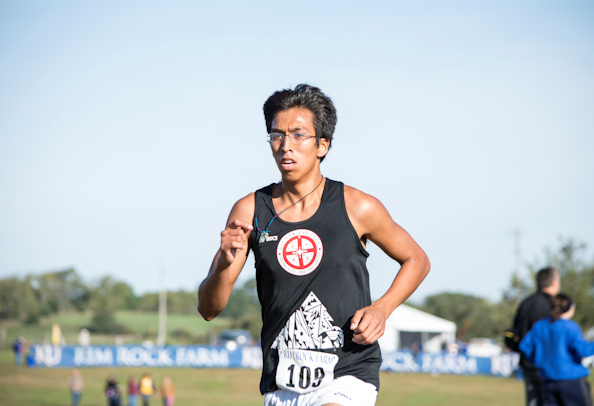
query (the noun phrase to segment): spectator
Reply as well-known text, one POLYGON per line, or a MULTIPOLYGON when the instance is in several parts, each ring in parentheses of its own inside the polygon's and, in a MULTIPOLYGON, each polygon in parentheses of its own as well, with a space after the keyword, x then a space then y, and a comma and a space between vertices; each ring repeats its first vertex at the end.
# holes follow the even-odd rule
POLYGON ((71 375, 68 377, 67 382, 69 388, 71 392, 71 406, 78 406, 80 401, 84 384, 82 376, 80 374, 79 370, 73 368, 71 375))
POLYGON ((109 375, 105 390, 109 406, 120 406, 120 399, 121 395, 119 386, 117 382, 116 375, 112 373, 109 375))
POLYGON ((13 344, 13 350, 15 357, 15 365, 19 368, 21 367, 22 363, 22 355, 24 351, 24 341, 23 337, 19 337, 17 338, 16 338, 13 344))
POLYGON ((138 385, 136 379, 132 376, 131 375, 128 381, 128 406, 136 406, 138 403, 138 385))
MULTIPOLYGON (((552 307, 552 297, 556 296, 560 290, 560 277, 558 271, 554 268, 549 267, 540 270, 537 274, 536 279, 538 291, 524 300, 518 309, 514 322, 513 330, 519 339, 521 340, 537 321, 542 318, 550 316, 552 307)), ((526 395, 526 406, 544 406, 543 398, 544 394, 543 382, 538 369, 522 354, 519 362, 524 376, 526 395)))
POLYGON ((173 406, 175 399, 175 389, 173 384, 170 378, 166 376, 163 379, 160 389, 160 395, 163 401, 163 406, 173 406))
POLYGON ((567 295, 559 294, 552 299, 553 305, 551 316, 536 322, 520 343, 520 350, 528 360, 538 368, 544 381, 544 405, 559 406, 592 406, 591 391, 587 379, 589 372, 581 363, 583 357, 594 355, 594 342, 586 341, 578 324, 571 319, 575 310, 575 306, 567 295))
POLYGON ((156 390, 152 377, 147 373, 146 373, 141 377, 138 388, 143 402, 143 406, 150 406, 150 399, 156 390))

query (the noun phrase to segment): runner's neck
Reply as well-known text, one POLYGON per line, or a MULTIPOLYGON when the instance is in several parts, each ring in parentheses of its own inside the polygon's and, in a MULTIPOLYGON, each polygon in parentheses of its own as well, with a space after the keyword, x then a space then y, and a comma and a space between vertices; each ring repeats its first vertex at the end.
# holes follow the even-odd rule
POLYGON ((289 188, 287 190, 287 183, 283 181, 276 185, 273 191, 273 204, 276 212, 281 213, 284 209, 289 208, 279 217, 286 221, 293 222, 300 221, 309 218, 319 207, 325 184, 325 178, 320 173, 320 178, 315 179, 315 183, 312 187, 310 183, 297 186, 289 184, 289 188))

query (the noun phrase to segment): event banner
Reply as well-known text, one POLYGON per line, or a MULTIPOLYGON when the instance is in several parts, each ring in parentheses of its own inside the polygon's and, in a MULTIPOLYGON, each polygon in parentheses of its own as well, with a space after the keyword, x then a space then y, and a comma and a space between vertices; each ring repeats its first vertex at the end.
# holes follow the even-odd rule
MULTIPOLYGON (((249 368, 258 369, 262 367, 262 357, 261 348, 254 346, 240 347, 232 351, 225 347, 205 346, 179 346, 149 347, 129 345, 123 346, 71 346, 33 345, 28 358, 28 366, 33 367, 146 367, 185 367, 208 368, 249 368)), ((453 355, 446 353, 436 354, 420 353, 416 355, 408 351, 383 352, 382 371, 410 372, 477 375, 478 374, 509 376, 518 368, 519 354, 507 353, 490 358, 469 357, 461 354, 453 355)))

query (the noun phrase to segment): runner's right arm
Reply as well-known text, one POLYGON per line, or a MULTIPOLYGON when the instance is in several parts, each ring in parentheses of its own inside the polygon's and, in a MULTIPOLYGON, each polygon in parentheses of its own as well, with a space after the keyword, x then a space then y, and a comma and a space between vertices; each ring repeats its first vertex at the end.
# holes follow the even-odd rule
POLYGON ((249 238, 252 227, 253 216, 255 204, 253 192, 237 202, 233 207, 228 218, 226 228, 221 233, 221 245, 212 262, 208 275, 201 284, 198 291, 198 311, 206 321, 210 321, 222 312, 227 303, 234 285, 247 259, 249 251, 249 238))

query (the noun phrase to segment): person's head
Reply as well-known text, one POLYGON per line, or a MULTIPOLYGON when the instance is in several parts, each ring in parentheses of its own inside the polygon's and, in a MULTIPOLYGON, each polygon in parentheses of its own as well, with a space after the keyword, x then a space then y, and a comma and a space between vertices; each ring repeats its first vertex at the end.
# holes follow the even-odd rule
MULTIPOLYGON (((263 108, 266 123, 267 131, 270 134, 273 128, 273 122, 279 112, 297 108, 301 108, 309 110, 312 115, 315 134, 309 134, 307 135, 315 135, 318 145, 321 139, 327 140, 327 149, 330 148, 337 120, 336 110, 331 99, 322 92, 319 88, 305 84, 301 84, 292 89, 286 89, 275 92, 265 102, 263 108)), ((325 154, 319 158, 320 162, 325 158, 325 154)))
POLYGON ((77 369, 73 369, 72 371, 72 375, 75 376, 79 376, 80 374, 79 370, 77 369))
POLYGON ((116 380, 116 375, 114 373, 110 373, 108 378, 109 382, 116 382, 117 378, 116 380))
POLYGON ((549 294, 552 296, 556 296, 560 290, 560 276, 556 268, 551 267, 547 267, 542 269, 538 272, 536 277, 537 287, 538 290, 549 294))
POLYGON ((569 319, 573 316, 575 309, 575 305, 572 300, 567 294, 560 293, 552 298, 552 307, 551 314, 553 321, 560 318, 569 319))

